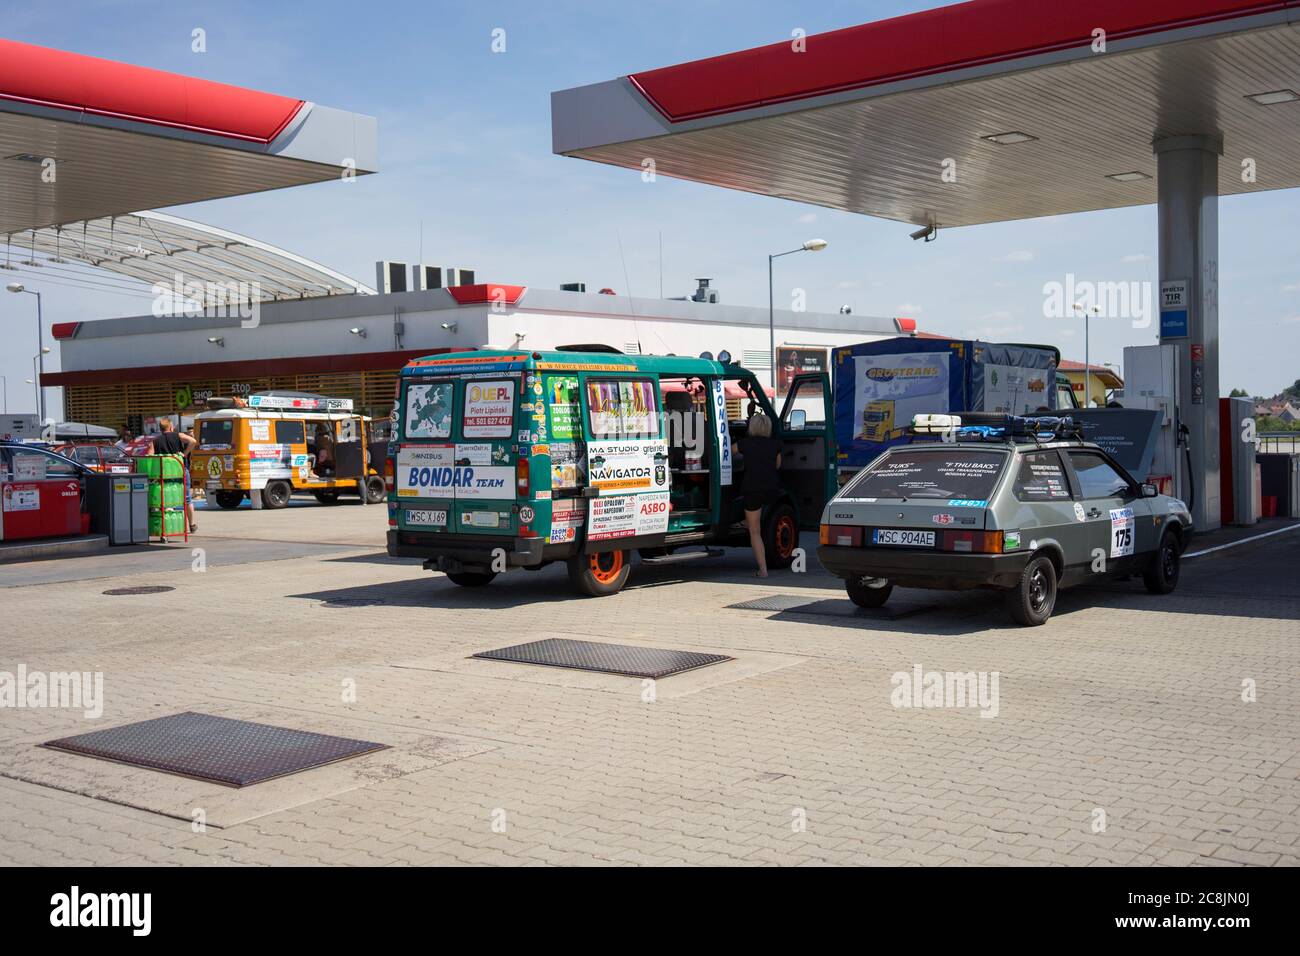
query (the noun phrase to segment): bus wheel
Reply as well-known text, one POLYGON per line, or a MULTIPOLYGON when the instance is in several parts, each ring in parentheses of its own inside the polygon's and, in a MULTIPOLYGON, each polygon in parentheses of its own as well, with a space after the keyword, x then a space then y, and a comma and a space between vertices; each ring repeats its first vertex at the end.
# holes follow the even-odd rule
POLYGON ((329 505, 337 504, 339 500, 339 492, 337 489, 316 490, 313 493, 316 500, 322 504, 329 505))
POLYGON ((269 483, 261 493, 264 507, 270 509, 282 509, 288 505, 292 492, 291 486, 285 481, 274 481, 269 483))
POLYGON ((621 550, 577 556, 568 560, 568 572, 571 583, 582 594, 595 597, 615 594, 624 586, 630 573, 629 552, 621 550))
POLYGON ((229 510, 239 508, 243 500, 244 496, 243 491, 236 491, 223 490, 216 491, 214 495, 216 503, 223 509, 229 510))
POLYGON ((367 504, 377 504, 385 502, 387 495, 387 490, 383 478, 376 476, 371 476, 366 481, 365 487, 367 504))
POLYGON ((496 572, 446 572, 447 578, 457 585, 463 587, 481 587, 490 584, 496 576, 496 572))
POLYGON ((764 526, 763 539, 769 568, 783 569, 789 567, 793 561, 795 551, 798 546, 799 532, 794 510, 788 503, 782 502, 773 507, 764 526))

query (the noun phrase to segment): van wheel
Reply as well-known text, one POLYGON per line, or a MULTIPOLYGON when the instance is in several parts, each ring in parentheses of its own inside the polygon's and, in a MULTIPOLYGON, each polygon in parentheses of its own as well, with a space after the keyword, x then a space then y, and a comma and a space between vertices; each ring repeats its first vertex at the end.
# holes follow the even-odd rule
POLYGON ((576 556, 567 561, 569 578, 574 587, 582 594, 595 597, 613 595, 623 588, 630 574, 630 557, 627 551, 620 550, 576 556))
POLYGON ((1044 624, 1052 613, 1057 595, 1057 577, 1054 564, 1043 554, 1031 559, 1026 566, 1017 585, 1007 594, 1007 607, 1011 617, 1018 623, 1025 626, 1038 626, 1044 624))
POLYGON ((383 503, 387 497, 387 491, 383 478, 376 476, 371 476, 366 481, 365 487, 367 504, 376 504, 383 503))
POLYGON ((243 492, 237 491, 222 490, 214 493, 215 502, 223 509, 230 510, 239 508, 242 503, 244 496, 243 492))
POLYGON ((313 493, 316 500, 322 504, 329 505, 337 504, 340 496, 338 490, 334 489, 318 490, 313 493))
POLYGON ((792 563, 799 539, 799 531, 794 509, 787 503, 782 502, 774 506, 769 514, 763 530, 763 539, 768 567, 778 569, 788 568, 792 563))
POLYGON ((1166 531, 1161 538, 1160 544, 1143 574, 1145 586, 1151 594, 1167 594, 1175 590, 1178 582, 1180 570, 1180 543, 1176 533, 1166 531))
POLYGON ((261 493, 264 507, 270 509, 282 509, 288 505, 292 492, 291 486, 285 481, 274 481, 269 483, 261 493))
POLYGON ((890 583, 880 587, 869 587, 860 580, 848 579, 845 583, 846 591, 851 601, 860 608, 878 608, 884 605, 890 596, 893 587, 890 583))
POLYGON ((446 577, 455 584, 462 587, 481 587, 490 584, 496 576, 496 572, 446 572, 446 577))

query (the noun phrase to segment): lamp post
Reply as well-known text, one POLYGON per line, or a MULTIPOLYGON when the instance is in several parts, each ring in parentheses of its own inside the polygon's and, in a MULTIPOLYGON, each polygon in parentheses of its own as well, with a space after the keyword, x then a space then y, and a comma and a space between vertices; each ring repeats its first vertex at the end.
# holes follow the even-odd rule
POLYGON ((3 414, 7 414, 7 376, 0 375, 0 382, 3 386, 3 414))
POLYGON ((43 357, 48 351, 43 345, 43 326, 41 314, 41 293, 27 290, 23 284, 15 282, 7 284, 6 289, 12 293, 26 293, 36 296, 37 308, 38 352, 36 357, 38 362, 36 373, 37 410, 40 421, 44 424, 45 416, 44 390, 42 386, 43 370, 43 357))
POLYGON ((777 386, 774 323, 774 298, 773 275, 773 262, 775 258, 804 251, 820 251, 827 247, 828 243, 822 239, 812 239, 805 242, 798 248, 775 254, 769 254, 769 336, 770 358, 770 377, 774 400, 777 386))
POLYGON ((1091 400, 1090 381, 1089 325, 1090 315, 1099 313, 1099 308, 1095 306, 1090 310, 1086 309, 1081 303, 1075 303, 1074 310, 1083 316, 1085 325, 1085 399, 1083 407, 1087 408, 1091 400))

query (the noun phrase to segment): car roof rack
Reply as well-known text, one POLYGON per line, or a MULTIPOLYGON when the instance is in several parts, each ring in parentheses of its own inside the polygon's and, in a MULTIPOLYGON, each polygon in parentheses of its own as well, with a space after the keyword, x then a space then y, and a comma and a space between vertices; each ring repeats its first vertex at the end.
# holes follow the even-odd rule
POLYGON ((949 416, 915 416, 910 432, 917 437, 963 442, 980 441, 1003 442, 1032 441, 1036 442, 1084 440, 1082 425, 1070 416, 1050 415, 1019 416, 1002 413, 976 412, 963 412, 949 416), (927 419, 923 424, 918 423, 918 419, 927 419))

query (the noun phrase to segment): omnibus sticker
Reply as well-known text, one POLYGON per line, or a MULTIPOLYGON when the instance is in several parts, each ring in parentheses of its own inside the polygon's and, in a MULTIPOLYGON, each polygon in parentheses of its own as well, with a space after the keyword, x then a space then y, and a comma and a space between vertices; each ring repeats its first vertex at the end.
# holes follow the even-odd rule
POLYGON ((669 487, 667 442, 661 439, 637 440, 588 443, 588 481, 603 495, 666 491, 669 487))
POLYGON ((509 438, 514 420, 515 381, 511 379, 466 383, 463 425, 463 435, 467 438, 509 438))
POLYGON ((669 493, 662 493, 625 495, 590 499, 590 522, 587 536, 588 540, 601 540, 667 533, 669 510, 669 493))

